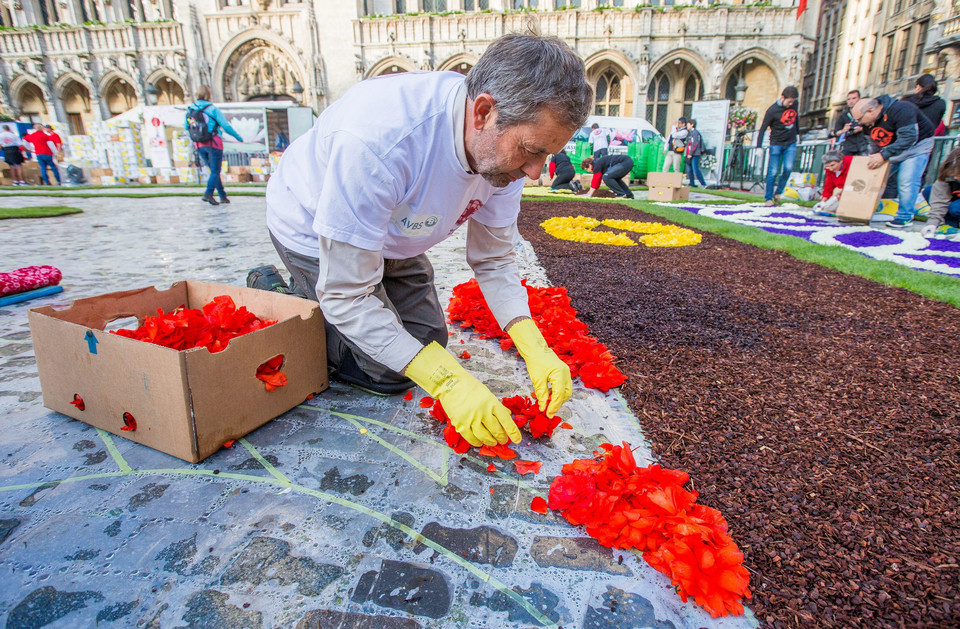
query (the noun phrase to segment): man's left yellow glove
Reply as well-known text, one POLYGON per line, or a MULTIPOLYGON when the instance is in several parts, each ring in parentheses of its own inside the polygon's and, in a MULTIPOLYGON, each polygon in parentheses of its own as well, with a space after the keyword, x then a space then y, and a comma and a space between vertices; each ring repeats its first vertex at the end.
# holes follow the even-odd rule
POLYGON ((546 411, 547 417, 553 417, 559 409, 572 395, 572 381, 569 367, 563 362, 549 346, 532 319, 524 319, 510 327, 508 333, 524 360, 538 400, 540 411, 546 411))

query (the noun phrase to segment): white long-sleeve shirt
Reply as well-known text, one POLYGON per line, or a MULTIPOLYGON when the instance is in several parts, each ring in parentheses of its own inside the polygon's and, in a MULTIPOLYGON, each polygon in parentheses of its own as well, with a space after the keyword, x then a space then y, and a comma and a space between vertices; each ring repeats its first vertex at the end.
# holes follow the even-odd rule
POLYGON ((288 147, 267 187, 267 226, 279 242, 293 251, 319 259, 318 299, 325 318, 372 359, 400 372, 423 347, 405 330, 396 316, 371 294, 383 276, 383 259, 404 259, 421 254, 468 222, 467 259, 500 326, 519 316, 529 316, 526 291, 521 285, 513 253, 518 237, 516 223, 523 181, 498 189, 469 169, 463 144, 466 95, 463 77, 455 72, 407 73, 360 82, 322 114, 313 128, 288 147))

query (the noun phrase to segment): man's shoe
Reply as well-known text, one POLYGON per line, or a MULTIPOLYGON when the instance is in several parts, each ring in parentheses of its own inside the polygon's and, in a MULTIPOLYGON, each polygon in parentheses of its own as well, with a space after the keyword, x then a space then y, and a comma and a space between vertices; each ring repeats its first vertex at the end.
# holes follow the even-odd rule
POLYGON ((246 282, 247 287, 262 290, 274 292, 287 295, 292 294, 287 284, 283 279, 276 267, 272 265, 260 266, 249 271, 246 282))
POLYGON ((222 197, 219 199, 219 203, 222 204, 228 204, 232 203, 230 201, 227 197, 222 197))
POLYGON ((773 200, 767 200, 764 202, 764 206, 767 207, 772 207, 776 205, 776 202, 773 200))
POLYGON ((202 200, 214 206, 219 205, 219 202, 211 195, 205 194, 202 198, 202 200))
POLYGON ((885 223, 885 227, 892 229, 905 229, 910 225, 910 221, 906 221, 901 219, 895 219, 885 223))
POLYGON ((775 194, 773 199, 774 203, 774 204, 779 205, 780 203, 780 196, 779 194, 775 194))

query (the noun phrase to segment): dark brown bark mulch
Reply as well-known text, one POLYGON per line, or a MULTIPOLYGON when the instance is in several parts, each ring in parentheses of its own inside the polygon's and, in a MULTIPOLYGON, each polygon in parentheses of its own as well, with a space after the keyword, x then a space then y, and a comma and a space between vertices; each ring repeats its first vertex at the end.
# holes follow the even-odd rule
POLYGON ((665 466, 688 471, 702 502, 723 512, 752 572, 753 611, 769 627, 818 626, 843 627, 960 626, 960 316, 960 309, 913 294, 708 233, 699 245, 680 248, 617 247, 561 241, 547 235, 538 224, 551 216, 579 215, 663 222, 660 218, 619 205, 578 202, 523 202, 519 230, 532 244, 552 283, 567 287, 580 317, 618 358, 618 365, 629 377, 622 390, 665 466))

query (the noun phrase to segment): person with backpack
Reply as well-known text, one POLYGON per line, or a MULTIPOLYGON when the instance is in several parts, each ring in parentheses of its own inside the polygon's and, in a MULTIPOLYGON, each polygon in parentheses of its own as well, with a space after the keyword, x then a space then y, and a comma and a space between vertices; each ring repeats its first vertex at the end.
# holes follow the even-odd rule
POLYGON ((703 145, 702 136, 696 129, 696 119, 691 119, 686 121, 688 132, 688 137, 685 148, 685 153, 687 161, 687 169, 690 185, 693 187, 698 179, 702 188, 706 188, 706 183, 700 168, 699 164, 703 151, 703 145))
POLYGON ((201 85, 197 91, 195 100, 187 109, 185 127, 196 147, 200 157, 211 170, 202 200, 213 205, 230 202, 223 187, 220 174, 223 155, 223 140, 220 134, 225 131, 242 143, 243 139, 226 120, 221 111, 210 102, 211 90, 209 86, 201 85), (214 189, 219 193, 219 203, 213 196, 214 189))
POLYGON ((687 121, 685 117, 680 117, 668 137, 664 147, 665 158, 663 165, 662 172, 681 172, 681 157, 683 156, 688 136, 687 121))

